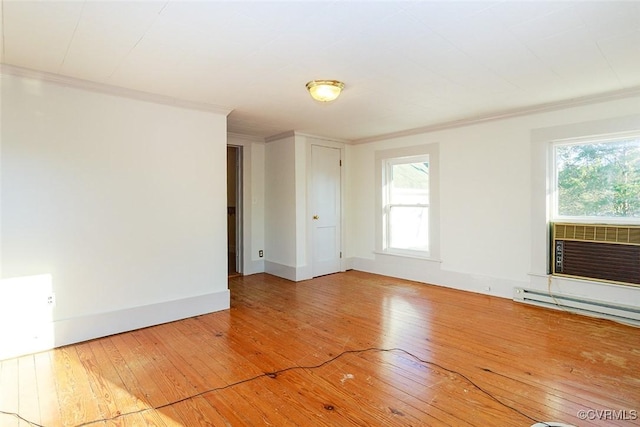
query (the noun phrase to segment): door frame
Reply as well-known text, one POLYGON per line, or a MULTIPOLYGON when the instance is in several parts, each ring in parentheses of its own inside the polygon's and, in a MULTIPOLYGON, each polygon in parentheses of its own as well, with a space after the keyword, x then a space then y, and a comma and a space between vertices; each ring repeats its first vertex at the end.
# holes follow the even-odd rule
POLYGON ((243 184, 243 146, 231 144, 227 144, 227 148, 233 148, 235 152, 235 162, 236 166, 235 171, 235 179, 236 183, 235 190, 236 201, 235 218, 235 255, 236 259, 235 263, 236 267, 236 272, 240 274, 244 274, 244 238, 243 219, 244 215, 243 184))

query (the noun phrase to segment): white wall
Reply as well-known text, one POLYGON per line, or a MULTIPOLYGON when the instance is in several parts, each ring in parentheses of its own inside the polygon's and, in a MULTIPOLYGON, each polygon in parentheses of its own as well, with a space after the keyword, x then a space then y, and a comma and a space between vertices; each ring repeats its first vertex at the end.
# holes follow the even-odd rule
POLYGON ((295 137, 292 135, 287 137, 267 142, 265 148, 265 271, 272 274, 295 281, 295 270, 297 266, 297 236, 296 217, 297 213, 296 188, 296 168, 295 137))
POLYGON ((295 151, 295 221, 296 245, 295 263, 296 271, 295 281, 298 281, 312 278, 311 260, 307 248, 308 235, 307 234, 307 227, 309 223, 307 212, 307 188, 308 178, 307 153, 311 151, 306 138, 296 134, 294 143, 295 151))
POLYGON ((307 172, 306 161, 307 139, 292 132, 270 139, 265 146, 265 236, 266 250, 265 272, 294 281, 298 281, 311 278, 311 270, 306 251, 307 240, 306 201, 307 172))
MULTIPOLYGON (((226 271, 226 188, 225 183, 226 115, 159 104, 84 90, 28 78, 2 74, 1 186, 2 262, 0 293, 5 304, 29 286, 36 290, 29 298, 15 299, 28 311, 40 306, 49 291, 55 292, 56 305, 48 313, 49 325, 34 326, 31 340, 13 353, 36 350, 227 308, 229 304, 226 271), (49 277, 49 290, 28 280, 30 276, 49 277)), ((0 334, 14 333, 5 328, 0 334)))
MULTIPOLYGON (((545 169, 532 147, 540 147, 533 136, 544 134, 545 129, 569 125, 574 130, 590 131, 590 123, 609 119, 616 123, 620 117, 640 114, 640 98, 635 97, 506 119, 352 146, 347 149, 349 231, 346 250, 351 266, 356 269, 511 298, 515 285, 546 290, 546 238, 538 235, 546 232, 545 189, 545 169), (375 196, 377 191, 374 156, 376 151, 438 142, 440 150, 440 262, 418 260, 375 254, 375 196)), ((568 293, 640 306, 640 288, 559 280, 554 278, 553 287, 568 293)), ((636 117, 622 122, 640 129, 640 120, 636 117)))

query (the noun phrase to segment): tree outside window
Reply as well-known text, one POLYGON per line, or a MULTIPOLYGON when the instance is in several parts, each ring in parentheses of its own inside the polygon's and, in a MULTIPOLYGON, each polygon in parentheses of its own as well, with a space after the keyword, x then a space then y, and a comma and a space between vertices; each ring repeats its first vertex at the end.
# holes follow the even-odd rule
POLYGON ((555 174, 555 219, 572 218, 583 218, 601 221, 627 219, 634 221, 640 220, 640 135, 623 138, 566 144, 559 143, 554 146, 555 174))

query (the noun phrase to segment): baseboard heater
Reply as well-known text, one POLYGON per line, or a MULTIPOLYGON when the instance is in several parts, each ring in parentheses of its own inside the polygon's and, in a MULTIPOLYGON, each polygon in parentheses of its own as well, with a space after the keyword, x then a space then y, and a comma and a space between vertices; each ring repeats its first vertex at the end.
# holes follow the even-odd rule
POLYGON ((640 326, 640 308, 633 307, 607 302, 587 299, 580 297, 558 294, 549 294, 548 292, 515 287, 514 290, 514 301, 525 303, 538 306, 569 311, 575 313, 604 318, 636 326, 640 326))

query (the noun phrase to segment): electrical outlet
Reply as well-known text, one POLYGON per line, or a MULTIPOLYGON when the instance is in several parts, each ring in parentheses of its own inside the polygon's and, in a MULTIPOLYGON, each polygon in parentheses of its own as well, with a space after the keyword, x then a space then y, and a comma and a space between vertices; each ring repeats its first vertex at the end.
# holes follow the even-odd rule
POLYGON ((56 302, 55 293, 52 293, 47 296, 47 305, 51 306, 55 306, 56 302))
POLYGON ((264 255, 264 251, 263 250, 259 250, 258 254, 261 259, 264 255))

